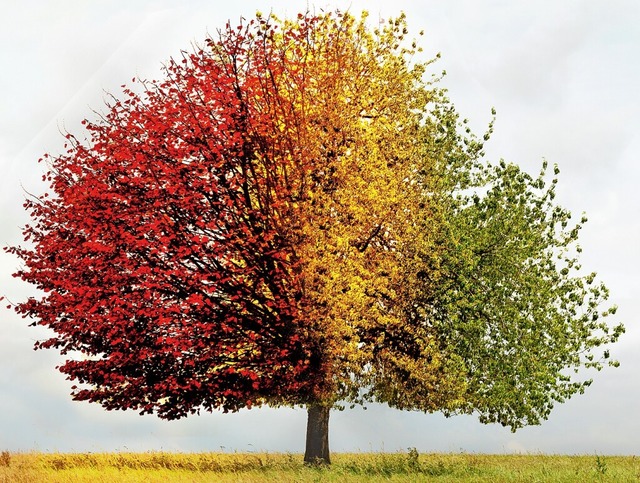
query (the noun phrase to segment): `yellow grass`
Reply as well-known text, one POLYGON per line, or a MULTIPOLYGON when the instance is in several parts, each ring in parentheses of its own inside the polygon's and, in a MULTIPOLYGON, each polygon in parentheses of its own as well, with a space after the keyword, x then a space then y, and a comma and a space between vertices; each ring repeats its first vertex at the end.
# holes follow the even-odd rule
POLYGON ((136 483, 207 482, 275 482, 279 483, 298 482, 427 482, 431 481, 444 482, 629 482, 640 481, 640 459, 635 457, 590 456, 438 454, 418 454, 414 451, 407 454, 335 454, 330 468, 310 468, 303 464, 301 455, 289 454, 223 454, 211 453, 189 454, 163 453, 50 454, 42 453, 24 453, 10 454, 4 451, 0 456, 0 483, 80 482, 103 483, 130 482, 136 483))

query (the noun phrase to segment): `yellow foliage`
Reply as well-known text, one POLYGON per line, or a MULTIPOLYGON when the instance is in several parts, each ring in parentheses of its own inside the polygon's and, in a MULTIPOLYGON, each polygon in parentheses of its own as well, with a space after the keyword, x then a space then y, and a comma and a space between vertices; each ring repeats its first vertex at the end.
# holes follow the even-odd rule
MULTIPOLYGON (((287 176, 293 192, 283 225, 292 246, 299 283, 301 316, 308 322, 311 333, 317 334, 324 381, 315 398, 326 400, 357 396, 359 388, 402 385, 412 381, 422 388, 415 394, 428 394, 428 403, 416 405, 422 409, 437 409, 437 404, 452 405, 464 387, 459 373, 438 353, 439 345, 427 327, 411 327, 404 310, 414 271, 407 261, 405 240, 430 239, 417 231, 426 227, 415 222, 419 211, 425 213, 423 186, 415 182, 415 173, 429 163, 415 139, 425 127, 422 116, 431 94, 422 78, 427 64, 410 62, 415 50, 402 47, 406 28, 404 15, 371 31, 364 13, 359 20, 349 14, 338 13, 286 22, 270 36, 280 65, 271 65, 272 80, 281 99, 277 106, 278 122, 274 144, 287 147, 288 156, 287 176), (392 336, 411 338, 411 352, 387 339, 392 336)), ((392 388, 375 396, 391 396, 392 388)))

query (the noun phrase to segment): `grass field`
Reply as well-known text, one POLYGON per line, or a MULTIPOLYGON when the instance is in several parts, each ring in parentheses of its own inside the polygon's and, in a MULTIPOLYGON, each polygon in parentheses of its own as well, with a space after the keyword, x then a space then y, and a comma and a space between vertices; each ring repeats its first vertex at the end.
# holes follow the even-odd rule
POLYGON ((280 483, 299 482, 506 482, 640 482, 640 458, 603 456, 497 455, 458 454, 418 454, 414 449, 404 454, 336 454, 332 456, 332 465, 327 468, 314 468, 303 465, 301 454, 234 454, 118 453, 108 454, 86 453, 78 454, 12 453, 4 452, 0 454, 0 483, 80 482, 103 483, 126 482, 142 483, 155 482, 276 482, 280 483))

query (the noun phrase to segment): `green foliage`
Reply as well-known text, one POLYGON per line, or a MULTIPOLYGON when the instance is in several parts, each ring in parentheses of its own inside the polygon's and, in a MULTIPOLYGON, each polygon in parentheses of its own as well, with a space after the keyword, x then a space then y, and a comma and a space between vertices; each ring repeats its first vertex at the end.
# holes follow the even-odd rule
MULTIPOLYGON (((443 408, 445 414, 478 412, 482 422, 498 422, 515 430, 525 425, 536 424, 547 418, 554 404, 584 391, 591 383, 591 379, 581 379, 581 369, 618 365, 602 347, 618 340, 624 329, 621 324, 610 326, 607 317, 616 313, 616 306, 605 306, 609 293, 607 287, 596 279, 596 273, 584 272, 579 261, 578 233, 587 220, 584 214, 579 222, 573 224, 571 213, 555 203, 558 167, 554 166, 550 182, 546 160, 538 177, 533 177, 515 165, 502 160, 496 165, 483 159, 483 141, 488 140, 493 129, 493 122, 480 142, 459 119, 454 109, 442 92, 433 114, 425 121, 424 155, 436 163, 418 170, 428 210, 421 219, 422 235, 406 243, 404 248, 414 259, 406 271, 416 274, 413 291, 408 298, 406 320, 436 335, 442 353, 461 369, 466 388, 460 405, 443 408)), ((428 410, 418 399, 412 408, 428 410)), ((391 400, 390 404, 402 407, 412 406, 391 400)))

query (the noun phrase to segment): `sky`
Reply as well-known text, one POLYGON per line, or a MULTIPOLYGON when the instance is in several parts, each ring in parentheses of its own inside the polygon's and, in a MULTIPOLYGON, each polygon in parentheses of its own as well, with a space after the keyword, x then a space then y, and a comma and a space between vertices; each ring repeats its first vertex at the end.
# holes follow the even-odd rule
MULTIPOLYGON (((585 211, 589 219, 581 234, 583 267, 596 271, 611 289, 611 301, 620 307, 615 321, 624 321, 628 332, 610 351, 622 366, 588 374, 595 380, 587 392, 557 406, 545 423, 512 433, 501 426, 480 424, 474 415, 449 418, 415 412, 403 412, 380 405, 332 413, 329 443, 333 451, 404 451, 411 446, 422 452, 609 454, 640 455, 640 327, 637 322, 640 311, 640 199, 638 185, 640 178, 640 4, 635 0, 543 0, 524 2, 481 0, 399 0, 337 1, 313 4, 306 1, 187 1, 0 0, 0 246, 19 244, 28 218, 22 207, 26 192, 41 193, 43 166, 36 162, 45 152, 58 153, 63 149, 62 131, 82 133, 81 120, 102 109, 106 91, 116 95, 132 77, 159 78, 162 63, 232 21, 270 10, 282 17, 315 8, 351 10, 355 14, 366 8, 373 18, 395 16, 404 10, 412 32, 426 31, 420 42, 428 58, 442 53, 432 72, 447 71, 443 82, 459 112, 479 134, 484 132, 494 106, 498 114, 494 134, 486 150, 488 159, 512 161, 536 175, 544 158, 561 168, 557 201, 577 215, 585 211)), ((131 412, 108 412, 94 404, 73 402, 69 396, 71 383, 54 368, 63 361, 54 351, 32 351, 34 342, 47 336, 46 330, 31 327, 2 303, 0 312, 0 451, 245 451, 302 452, 307 414, 301 409, 252 409, 233 414, 209 413, 169 422, 131 412)), ((11 277, 20 264, 16 258, 0 251, 0 295, 17 302, 35 293, 33 288, 11 277)))

